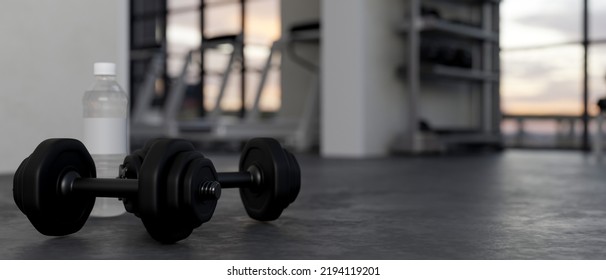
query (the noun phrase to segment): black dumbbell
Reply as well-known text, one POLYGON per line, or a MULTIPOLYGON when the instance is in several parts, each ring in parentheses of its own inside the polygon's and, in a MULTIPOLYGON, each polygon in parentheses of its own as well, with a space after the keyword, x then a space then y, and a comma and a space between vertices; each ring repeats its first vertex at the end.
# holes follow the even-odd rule
MULTIPOLYGON (((163 204, 162 197, 155 197, 154 188, 147 186, 152 182, 156 187, 166 183, 153 181, 156 175, 165 171, 155 167, 153 162, 142 166, 143 175, 140 180, 110 179, 100 179, 96 178, 94 161, 82 143, 73 139, 50 139, 41 143, 30 156, 21 163, 14 177, 13 191, 14 199, 19 208, 28 218, 37 230, 43 234, 53 236, 60 236, 74 233, 81 229, 92 210, 96 197, 111 197, 140 199, 154 196, 154 203, 163 204)), ((197 174, 183 179, 178 191, 183 195, 173 211, 165 210, 155 212, 151 215, 141 216, 151 236, 162 243, 173 243, 190 235, 193 230, 209 220, 214 212, 221 188, 217 180, 216 172, 210 160, 201 157, 185 173, 197 174), (170 228, 159 233, 146 225, 155 219, 171 221, 167 224, 170 228)), ((183 151, 193 149, 192 144, 182 141, 171 146, 172 151, 183 151)), ((140 208, 140 212, 150 213, 146 209, 140 208)))
MULTIPOLYGON (((240 157, 239 172, 229 172, 217 173, 218 181, 223 189, 232 188, 240 188, 240 195, 247 213, 251 218, 262 221, 269 221, 277 219, 286 207, 295 200, 300 190, 300 168, 294 156, 280 145, 275 139, 267 138, 256 138, 247 142, 240 157)), ((143 149, 135 151, 125 159, 120 171, 124 178, 137 179, 145 171, 140 171, 149 157, 153 163, 162 158, 157 153, 161 152, 173 140, 167 139, 158 139, 147 142, 143 149)), ((178 178, 179 170, 183 170, 193 160, 202 155, 192 150, 173 155, 171 172, 158 180, 168 180, 168 187, 177 183, 174 178, 178 178)), ((125 208, 130 212, 140 215, 136 210, 141 202, 136 200, 124 199, 125 208)), ((177 194, 169 190, 167 195, 170 201, 176 201, 177 194)))
MULTIPOLYGON (((144 224, 150 235, 159 240, 170 239, 175 236, 174 227, 176 216, 162 217, 157 213, 172 213, 178 210, 183 195, 180 191, 181 180, 200 174, 185 172, 203 156, 191 146, 185 150, 174 148, 183 143, 192 144, 184 140, 166 139, 157 139, 148 142, 142 150, 138 150, 126 157, 120 169, 121 177, 131 179, 141 179, 149 190, 145 194, 135 198, 125 198, 124 202, 126 210, 142 218, 144 224), (150 178, 149 173, 154 174, 153 180, 147 182, 144 178, 150 178), (166 199, 158 199, 164 195, 166 199), (169 170, 161 173, 160 170, 169 170)), ((218 173, 217 180, 223 188, 240 188, 240 194, 246 210, 250 217, 262 221, 269 221, 277 219, 285 208, 296 199, 300 188, 300 172, 298 164, 293 155, 284 149, 276 140, 268 138, 256 138, 247 142, 240 159, 240 172, 218 173)))

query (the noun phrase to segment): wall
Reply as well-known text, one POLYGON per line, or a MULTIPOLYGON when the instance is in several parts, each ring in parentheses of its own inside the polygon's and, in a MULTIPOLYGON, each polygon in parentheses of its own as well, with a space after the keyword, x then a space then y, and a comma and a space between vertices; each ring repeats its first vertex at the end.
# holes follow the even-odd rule
POLYGON ((92 71, 94 61, 113 61, 118 63, 118 79, 124 88, 128 88, 127 82, 128 24, 128 1, 58 0, 46 1, 24 0, 5 0, 0 11, 0 36, 2 40, 0 47, 0 125, 0 173, 13 173, 24 158, 28 156, 39 143, 46 138, 59 137, 82 138, 82 109, 81 100, 83 93, 93 81, 92 71))

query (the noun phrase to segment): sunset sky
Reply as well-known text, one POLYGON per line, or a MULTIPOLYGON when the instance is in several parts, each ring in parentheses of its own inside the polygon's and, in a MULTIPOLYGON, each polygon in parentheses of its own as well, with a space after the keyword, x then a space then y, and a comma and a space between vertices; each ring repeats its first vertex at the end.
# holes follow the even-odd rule
MULTIPOLYGON (((577 115, 582 112, 582 46, 574 45, 535 50, 512 50, 517 47, 544 45, 565 42, 580 41, 582 34, 582 11, 581 0, 504 0, 502 4, 501 14, 502 76, 502 109, 508 114, 554 114, 577 115)), ((597 98, 606 95, 606 45, 594 45, 590 51, 590 93, 592 105, 597 98)), ((602 28, 606 22, 602 15, 606 13, 606 1, 592 0, 590 4, 590 39, 606 39, 606 30, 602 28)), ((591 106, 592 112, 596 112, 595 107, 591 106)))

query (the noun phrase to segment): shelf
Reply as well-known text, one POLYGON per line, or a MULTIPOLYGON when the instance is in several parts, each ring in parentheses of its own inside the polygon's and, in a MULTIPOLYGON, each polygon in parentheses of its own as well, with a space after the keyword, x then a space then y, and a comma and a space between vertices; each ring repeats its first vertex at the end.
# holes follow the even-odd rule
MULTIPOLYGON (((420 31, 431 32, 442 32, 457 36, 489 41, 498 42, 499 37, 497 32, 487 32, 480 28, 452 22, 440 19, 428 17, 424 17, 419 21, 419 25, 418 27, 420 31)), ((409 22, 400 24, 399 29, 402 33, 407 33, 411 31, 411 26, 409 22)))
MULTIPOLYGON (((499 81, 499 75, 494 73, 488 73, 484 71, 472 69, 456 67, 434 64, 422 64, 420 68, 421 74, 422 76, 427 77, 447 78, 456 79, 462 79, 472 81, 476 81, 480 82, 485 81, 495 82, 499 81)), ((407 70, 403 65, 398 70, 399 75, 405 76, 407 70)))
MULTIPOLYGON (((498 84, 500 80, 500 72, 498 60, 500 37, 499 30, 498 11, 501 0, 433 0, 431 4, 444 4, 438 10, 466 9, 469 16, 455 20, 440 17, 438 11, 433 16, 431 11, 423 11, 422 0, 409 0, 408 5, 412 18, 404 18, 395 28, 396 32, 407 39, 405 53, 406 59, 411 65, 402 65, 397 70, 397 75, 407 80, 407 90, 411 100, 407 105, 409 109, 408 129, 393 145, 393 151, 398 152, 422 153, 446 151, 461 145, 502 147, 503 142, 497 121, 500 117, 500 112, 494 108, 500 108, 499 99, 498 84), (436 81, 442 79, 448 82, 475 83, 473 89, 469 87, 451 91, 447 87, 439 91, 445 94, 466 91, 472 94, 479 93, 482 98, 470 98, 468 102, 480 103, 472 107, 478 111, 474 127, 456 127, 434 128, 429 131, 421 130, 418 124, 421 119, 421 102, 431 101, 422 98, 424 83, 436 81), (435 53, 426 53, 422 56, 423 39, 436 39, 445 46, 451 45, 468 50, 473 63, 469 64, 467 54, 463 57, 438 48, 435 53), (489 25, 495 28, 487 29, 489 25), (473 23, 468 21, 473 19, 473 23)), ((444 119, 449 116, 439 116, 444 119)))
POLYGON ((489 73, 484 71, 471 69, 455 67, 440 65, 421 65, 421 73, 427 75, 440 76, 446 78, 462 79, 482 81, 490 81, 495 82, 499 80, 499 76, 493 73, 489 73))

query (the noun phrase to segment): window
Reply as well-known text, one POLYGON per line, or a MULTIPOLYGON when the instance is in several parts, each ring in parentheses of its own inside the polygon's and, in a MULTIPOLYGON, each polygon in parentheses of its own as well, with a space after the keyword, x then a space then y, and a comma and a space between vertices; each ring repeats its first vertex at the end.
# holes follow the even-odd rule
MULTIPOLYGON (((279 38, 281 32, 280 19, 279 0, 156 0, 152 3, 141 0, 131 0, 131 51, 135 52, 143 48, 164 51, 166 56, 165 75, 157 84, 162 85, 156 87, 158 96, 163 96, 170 91, 171 83, 182 74, 187 53, 192 50, 199 50, 206 39, 218 36, 244 34, 244 64, 232 69, 221 108, 225 111, 238 112, 245 106, 250 107, 260 80, 260 72, 269 54, 272 42, 279 38)), ((187 69, 186 76, 188 87, 183 111, 186 116, 195 118, 213 109, 229 57, 230 50, 223 49, 215 50, 206 49, 201 57, 199 51, 195 53, 187 69)), ((279 70, 275 69, 270 74, 260 106, 262 110, 277 111, 280 105, 279 70)), ((131 92, 135 93, 144 77, 150 60, 150 55, 131 60, 131 78, 133 85, 131 92)))
MULTIPOLYGON (((502 81, 501 87, 503 112, 506 117, 503 123, 503 131, 510 145, 567 148, 579 148, 583 146, 582 138, 583 126, 582 116, 584 108, 583 97, 583 1, 571 0, 537 0, 533 1, 515 0, 507 0, 502 3, 501 9, 502 81)), ((606 36, 606 32, 600 28, 603 15, 606 11, 606 4, 601 1, 589 1, 590 15, 589 90, 589 114, 594 115, 598 112, 595 104, 598 98, 606 94, 604 79, 606 71, 606 48, 599 45, 606 36)))

